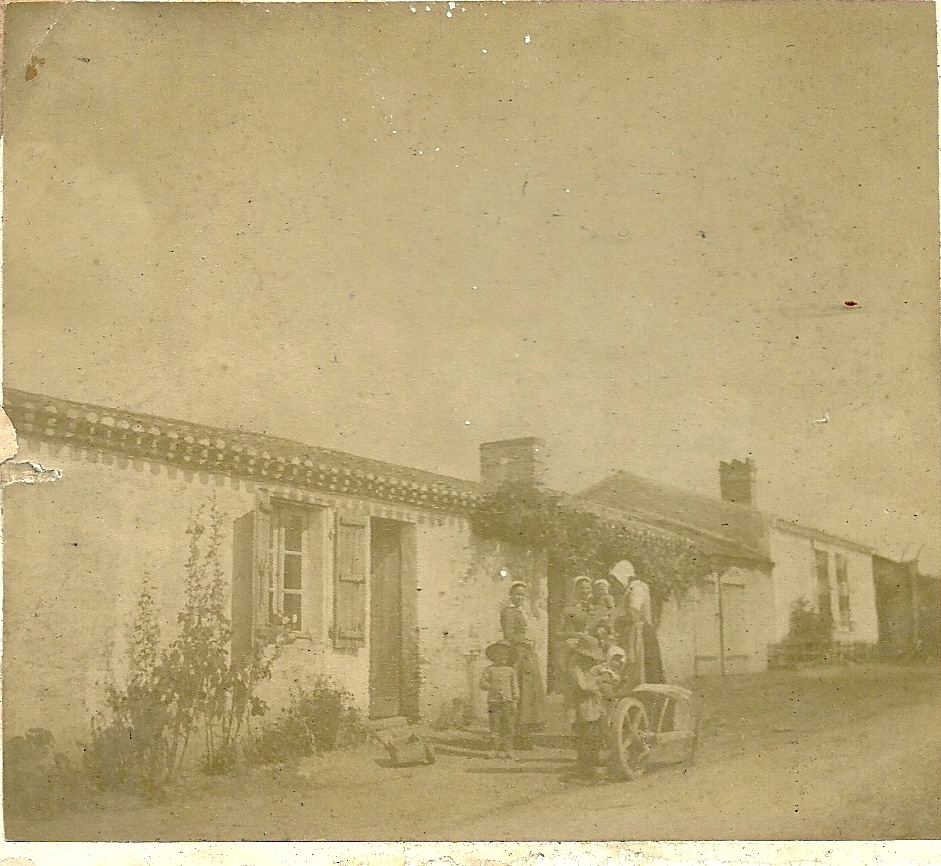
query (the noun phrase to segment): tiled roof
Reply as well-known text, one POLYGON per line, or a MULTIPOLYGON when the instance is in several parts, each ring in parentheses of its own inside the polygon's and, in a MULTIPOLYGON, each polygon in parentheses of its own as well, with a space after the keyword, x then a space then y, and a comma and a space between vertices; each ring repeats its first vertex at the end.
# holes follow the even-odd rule
POLYGON ((593 513, 610 523, 625 526, 649 538, 672 540, 680 539, 691 544, 700 552, 708 556, 760 564, 766 566, 772 564, 767 555, 742 545, 704 533, 678 523, 633 514, 621 508, 613 507, 581 496, 570 498, 573 507, 593 513))
POLYGON ((657 482, 622 471, 590 487, 581 494, 582 498, 621 512, 648 523, 693 534, 702 548, 713 555, 769 562, 767 547, 767 518, 755 509, 657 482))
POLYGON ((468 512, 481 496, 479 483, 388 463, 266 435, 235 431, 24 392, 6 387, 4 391, 4 407, 17 432, 63 444, 101 449, 133 458, 156 461, 204 472, 362 497, 460 513, 468 512))

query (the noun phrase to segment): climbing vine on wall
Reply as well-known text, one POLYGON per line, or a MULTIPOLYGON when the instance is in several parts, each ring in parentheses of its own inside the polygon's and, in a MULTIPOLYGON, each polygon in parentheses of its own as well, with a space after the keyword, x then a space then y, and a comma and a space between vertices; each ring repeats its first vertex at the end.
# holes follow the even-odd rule
POLYGON ((520 544, 529 549, 546 551, 553 566, 572 576, 586 574, 592 577, 606 576, 612 565, 623 558, 633 562, 638 577, 649 584, 657 606, 672 595, 681 595, 712 569, 709 560, 697 547, 692 539, 626 519, 621 520, 600 516, 570 497, 533 488, 508 486, 486 496, 478 505, 472 517, 473 530, 481 537, 499 539, 520 544))

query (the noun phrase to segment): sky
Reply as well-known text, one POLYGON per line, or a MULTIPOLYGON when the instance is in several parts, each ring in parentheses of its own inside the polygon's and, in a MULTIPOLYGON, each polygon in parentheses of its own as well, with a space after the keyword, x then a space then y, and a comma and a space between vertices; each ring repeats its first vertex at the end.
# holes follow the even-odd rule
POLYGON ((477 478, 480 442, 536 434, 549 442, 549 484, 574 492, 620 469, 717 496, 719 460, 753 456, 761 508, 902 556, 922 548, 922 567, 938 572, 939 477, 937 102, 934 11, 930 4, 423 4, 16 4, 7 8, 4 138, 4 384, 8 387, 280 436, 466 478, 477 478))

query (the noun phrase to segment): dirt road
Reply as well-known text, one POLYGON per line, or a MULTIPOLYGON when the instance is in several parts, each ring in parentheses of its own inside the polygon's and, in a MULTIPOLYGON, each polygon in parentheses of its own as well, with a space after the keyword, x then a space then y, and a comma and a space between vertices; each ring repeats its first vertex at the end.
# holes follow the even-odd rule
POLYGON ((844 839, 937 838, 941 832, 941 709, 937 671, 873 668, 763 675, 698 683, 706 728, 696 765, 659 768, 641 779, 586 788, 565 785, 563 775, 571 763, 571 751, 548 744, 513 761, 487 760, 468 748, 478 744, 473 735, 451 737, 433 767, 389 768, 376 747, 299 762, 295 767, 257 770, 218 780, 196 780, 176 793, 172 803, 150 804, 112 798, 74 814, 8 827, 7 838, 39 840, 463 840, 844 839))
POLYGON ((471 821, 460 820, 438 830, 442 837, 455 839, 528 840, 570 839, 593 840, 620 839, 808 839, 933 838, 941 828, 941 716, 937 706, 925 704, 916 708, 892 709, 851 727, 807 737, 781 732, 781 743, 759 751, 746 745, 739 754, 714 755, 707 763, 661 770, 634 782, 589 789, 582 788, 537 799, 509 811, 498 811, 471 821))

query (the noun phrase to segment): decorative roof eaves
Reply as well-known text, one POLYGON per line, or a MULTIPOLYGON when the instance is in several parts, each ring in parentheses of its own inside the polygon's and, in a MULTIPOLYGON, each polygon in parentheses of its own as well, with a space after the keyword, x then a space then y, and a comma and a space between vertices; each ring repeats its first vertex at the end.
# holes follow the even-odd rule
POLYGON ((354 455, 309 448, 310 456, 302 453, 307 446, 253 434, 254 443, 245 444, 243 434, 177 420, 134 413, 9 389, 4 390, 4 407, 16 430, 23 435, 32 435, 61 444, 105 450, 131 458, 165 463, 197 471, 244 478, 260 484, 275 483, 461 514, 469 513, 480 499, 479 486, 474 483, 367 460, 354 455), (406 477, 409 473, 419 474, 420 479, 406 477))

